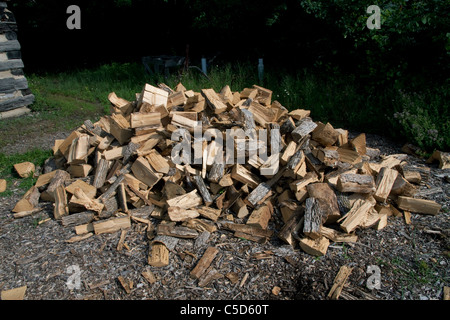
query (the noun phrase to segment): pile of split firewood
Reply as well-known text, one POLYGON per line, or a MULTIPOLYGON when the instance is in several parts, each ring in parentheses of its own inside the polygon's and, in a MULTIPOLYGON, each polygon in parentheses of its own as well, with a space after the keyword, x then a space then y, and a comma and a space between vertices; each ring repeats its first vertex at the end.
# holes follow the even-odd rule
MULTIPOLYGON (((169 254, 179 238, 195 238, 205 231, 228 230, 238 237, 262 243, 274 236, 313 255, 325 255, 330 242, 357 242, 356 229, 373 228, 379 230, 386 227, 389 215, 403 215, 408 222, 411 212, 436 215, 442 206, 435 202, 415 197, 419 184, 427 173, 425 169, 408 165, 405 154, 382 156, 379 150, 367 147, 365 133, 349 139, 348 131, 310 119, 310 110, 298 109, 290 111, 276 101, 272 101, 272 91, 255 85, 235 93, 227 85, 218 93, 211 89, 204 89, 199 92, 188 90, 180 83, 173 90, 163 83, 156 86, 146 85, 135 101, 128 101, 110 93, 111 114, 94 123, 88 120, 65 139, 55 141, 54 156, 47 160, 35 184, 13 208, 16 219, 39 211, 38 202, 54 202, 54 216, 63 226, 73 228, 76 235, 67 241, 79 241, 94 235, 126 230, 134 223, 146 224, 154 236, 150 240, 149 264, 158 267, 169 265, 169 254), (257 149, 269 151, 274 143, 280 152, 264 157, 250 156, 251 146, 245 150, 246 162, 218 161, 217 155, 226 144, 205 135, 200 142, 200 162, 176 163, 173 152, 183 141, 191 150, 180 149, 184 160, 192 158, 195 153, 194 132, 201 126, 201 133, 217 128, 225 137, 230 129, 240 129, 247 135, 234 140, 249 141, 253 132, 266 128, 266 139, 258 138, 257 149), (274 228, 274 215, 282 221, 281 228, 274 228)), ((218 251, 211 246, 190 274, 197 278, 218 251)), ((15 165, 18 174, 25 176, 35 172, 34 164, 28 162, 15 165)), ((234 145, 234 161, 243 145, 234 145)), ((443 155, 438 154, 434 157, 442 162, 443 155)))

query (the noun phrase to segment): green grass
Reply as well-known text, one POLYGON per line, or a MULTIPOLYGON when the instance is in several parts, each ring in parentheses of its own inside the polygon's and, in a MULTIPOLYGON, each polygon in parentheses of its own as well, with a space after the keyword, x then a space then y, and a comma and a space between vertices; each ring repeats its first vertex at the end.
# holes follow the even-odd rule
POLYGON ((37 148, 25 153, 19 154, 7 155, 0 153, 0 178, 7 180, 7 189, 4 193, 0 193, 0 197, 5 197, 9 196, 13 194, 13 190, 17 189, 19 193, 24 193, 34 185, 37 179, 31 176, 27 178, 21 178, 16 172, 14 168, 14 164, 25 162, 32 162, 36 167, 44 165, 44 161, 52 155, 52 150, 42 150, 37 148))

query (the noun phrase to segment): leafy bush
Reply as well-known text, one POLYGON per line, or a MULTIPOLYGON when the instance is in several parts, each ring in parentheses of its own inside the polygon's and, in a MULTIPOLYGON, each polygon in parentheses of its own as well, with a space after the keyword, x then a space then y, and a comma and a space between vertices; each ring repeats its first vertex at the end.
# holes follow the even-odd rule
POLYGON ((397 112, 394 113, 391 121, 394 127, 399 125, 402 135, 422 149, 431 153, 434 149, 445 150, 449 150, 450 146, 450 115, 448 99, 450 98, 448 92, 442 88, 434 92, 422 93, 420 94, 416 93, 408 94, 402 91, 399 91, 397 103, 397 112))

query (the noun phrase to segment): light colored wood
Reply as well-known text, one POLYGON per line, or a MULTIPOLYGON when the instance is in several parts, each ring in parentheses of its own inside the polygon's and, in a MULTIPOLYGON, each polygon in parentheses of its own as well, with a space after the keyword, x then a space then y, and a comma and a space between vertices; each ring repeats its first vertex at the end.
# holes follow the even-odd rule
POLYGON ((54 208, 54 217, 56 220, 60 220, 63 216, 65 216, 69 214, 66 191, 63 185, 59 185, 52 193, 55 201, 54 208))
POLYGON ((341 217, 337 200, 336 194, 327 183, 313 183, 306 186, 307 192, 309 196, 323 201, 324 203, 322 206, 324 215, 325 213, 324 219, 324 223, 332 223, 336 221, 341 217))
POLYGON ((257 85, 252 85, 254 86, 252 87, 257 89, 257 94, 254 99, 261 104, 266 106, 270 106, 273 92, 270 90, 257 85))
POLYGON ((292 191, 296 193, 299 192, 309 185, 310 184, 319 181, 317 175, 313 172, 308 172, 303 179, 293 181, 290 185, 289 185, 292 191))
POLYGON ((397 177, 398 173, 398 171, 384 167, 382 167, 377 177, 376 184, 376 190, 374 194, 374 198, 378 201, 381 202, 385 202, 391 191, 393 185, 397 177))
POLYGON ((274 122, 277 115, 277 111, 273 109, 266 107, 255 101, 253 101, 250 105, 248 109, 253 115, 254 120, 259 124, 264 127, 265 127, 267 123, 269 123, 274 122))
POLYGON ((157 172, 163 174, 168 174, 170 167, 169 162, 163 157, 155 150, 152 150, 147 156, 146 154, 146 158, 153 169, 157 172))
POLYGON ((59 146, 58 148, 58 152, 61 154, 67 159, 68 153, 73 140, 81 135, 81 133, 77 131, 73 131, 59 146))
POLYGON ((335 278, 331 289, 330 290, 327 296, 329 298, 333 300, 338 300, 344 286, 348 278, 351 273, 353 268, 344 265, 339 269, 338 273, 335 278))
POLYGON ((115 92, 111 92, 108 96, 108 100, 116 107, 119 108, 123 113, 122 109, 127 108, 128 108, 131 103, 125 99, 118 97, 115 92))
POLYGON ((82 164, 87 162, 87 158, 89 153, 90 144, 89 143, 89 135, 85 134, 81 134, 81 135, 77 137, 73 140, 69 149, 68 155, 67 158, 67 163, 72 164, 82 164))
POLYGON ((324 124, 323 124, 319 122, 317 127, 313 130, 312 135, 312 139, 320 143, 323 147, 332 146, 337 141, 339 134, 333 127, 330 123, 324 124))
POLYGON ((35 187, 39 188, 40 187, 45 186, 45 185, 50 183, 56 173, 56 170, 51 172, 39 175, 39 176, 35 184, 35 187))
POLYGON ((438 214, 442 206, 436 202, 431 200, 419 199, 409 197, 399 196, 397 200, 397 204, 400 209, 405 210, 416 213, 435 215, 438 214))
POLYGON ((439 168, 442 169, 450 169, 450 152, 444 152, 437 150, 435 150, 431 156, 426 162, 428 163, 432 163, 436 161, 440 162, 439 163, 439 168))
POLYGON ((205 98, 206 101, 208 105, 216 115, 224 112, 227 110, 227 106, 222 102, 220 98, 214 90, 215 89, 202 89, 201 92, 205 98))
POLYGON ((319 147, 312 150, 312 154, 320 161, 325 165, 331 167, 336 167, 339 160, 339 154, 337 150, 337 147, 333 146, 329 146, 331 147, 324 147, 326 148, 319 147))
POLYGON ((162 174, 155 172, 151 167, 147 159, 141 156, 137 158, 131 167, 131 170, 136 178, 147 185, 147 186, 151 188, 162 178, 162 174))
POLYGON ((356 151, 361 155, 365 155, 366 153, 366 137, 365 133, 362 133, 350 141, 350 144, 353 148, 356 151))
POLYGON ((174 106, 182 106, 186 103, 187 99, 183 91, 178 91, 173 93, 168 96, 168 102, 167 107, 170 108, 174 106))
POLYGON ((197 190, 194 190, 190 192, 180 196, 167 200, 167 204, 171 207, 179 207, 187 210, 193 208, 202 204, 203 202, 202 197, 198 194, 197 190))
POLYGON ((337 151, 339 155, 339 161, 347 163, 354 164, 358 163, 362 161, 362 158, 358 152, 356 151, 341 147, 340 146, 337 150, 337 151))
POLYGON ((367 200, 366 201, 362 200, 357 200, 353 205, 350 211, 342 218, 337 222, 341 222, 340 226, 345 232, 349 233, 355 230, 366 218, 369 211, 376 203, 373 198, 373 201, 367 200))
POLYGON ((80 164, 76 165, 70 165, 67 170, 73 178, 82 178, 87 177, 93 168, 90 164, 80 164))
POLYGON ((100 214, 104 207, 104 205, 98 200, 89 198, 80 187, 75 187, 74 190, 73 195, 70 201, 70 203, 72 203, 83 206, 88 210, 94 211, 100 214))
POLYGON ((291 141, 287 146, 283 152, 282 156, 280 157, 280 161, 281 165, 286 165, 290 159, 295 153, 297 145, 295 141, 291 141))
POLYGON ((443 300, 445 301, 449 301, 450 299, 450 287, 446 286, 444 286, 443 291, 443 300))
POLYGON ((311 255, 318 256, 323 256, 326 254, 328 247, 330 243, 328 239, 322 236, 317 239, 313 240, 309 238, 304 238, 299 241, 299 244, 302 250, 311 255))
POLYGON ((240 99, 255 99, 255 98, 258 93, 258 89, 256 88, 244 88, 240 93, 240 99))
POLYGON ((122 287, 128 295, 129 293, 130 295, 131 291, 132 281, 131 280, 129 281, 125 280, 123 276, 118 276, 118 278, 117 278, 120 283, 122 287))
POLYGON ((5 192, 7 188, 7 181, 4 179, 0 179, 0 193, 5 192))
POLYGON ((136 112, 131 114, 130 122, 131 128, 136 128, 149 126, 152 127, 157 128, 162 126, 161 121, 161 115, 159 112, 155 112, 145 113, 136 112))
POLYGON ((32 186, 16 204, 12 211, 17 213, 25 211, 30 211, 34 209, 38 204, 40 195, 40 193, 36 186, 32 186))
POLYGON ((248 184, 248 186, 252 188, 256 188, 261 182, 261 179, 255 174, 246 169, 245 167, 239 164, 236 164, 233 168, 231 173, 231 177, 236 180, 244 184, 248 184))
POLYGON ((5 290, 1 291, 1 299, 2 301, 11 300, 23 300, 26 292, 27 287, 26 285, 20 287, 8 290, 5 290))
POLYGON ((266 201, 265 203, 253 211, 250 215, 246 223, 248 225, 260 227, 262 229, 267 229, 268 227, 269 220, 270 220, 273 212, 273 208, 270 202, 266 201))
POLYGON ((369 175, 364 175, 345 173, 339 176, 337 183, 337 189, 341 192, 369 193, 375 192, 375 182, 373 176, 369 175))
POLYGON ((94 235, 92 232, 91 232, 80 235, 74 236, 69 239, 65 240, 66 243, 73 243, 77 242, 82 241, 89 238, 94 235))
POLYGON ((336 129, 335 129, 338 134, 338 137, 336 143, 337 146, 342 146, 348 143, 348 130, 343 129, 339 128, 338 128, 336 129))
POLYGON ((412 171, 404 170, 403 173, 403 177, 410 183, 416 184, 418 185, 421 183, 422 179, 422 178, 419 172, 417 171, 412 171))
POLYGON ((77 235, 80 235, 92 232, 94 232, 94 227, 92 222, 88 223, 79 225, 74 228, 77 235))
POLYGON ((102 234, 105 233, 113 233, 117 231, 126 229, 131 227, 131 223, 129 215, 124 217, 110 218, 110 219, 93 222, 94 231, 96 235, 102 234))
POLYGON ((324 236, 333 242, 339 243, 340 242, 353 242, 351 243, 357 242, 358 238, 358 236, 354 234, 349 234, 340 232, 336 230, 323 226, 322 226, 320 230, 320 235, 324 236))
POLYGON ((409 225, 410 223, 411 225, 411 213, 408 211, 404 210, 403 214, 405 222, 405 223, 409 225))
POLYGON ((218 253, 219 251, 217 248, 213 247, 208 247, 203 255, 194 268, 190 273, 190 277, 194 279, 199 279, 205 272, 211 264, 214 259, 218 253))
POLYGON ((84 193, 85 195, 91 199, 94 199, 96 195, 97 191, 97 189, 93 186, 89 184, 82 180, 78 179, 66 187, 65 190, 71 194, 74 194, 76 188, 80 188, 84 193))
POLYGON ((311 111, 310 110, 300 109, 296 109, 288 113, 289 115, 290 116, 296 120, 298 120, 297 121, 310 116, 311 111))
POLYGON ((311 118, 307 117, 307 118, 302 119, 299 124, 291 133, 292 136, 295 141, 298 142, 307 135, 314 131, 318 125, 314 122, 313 122, 311 118))
POLYGON ((189 209, 185 209, 175 206, 170 206, 168 209, 168 214, 171 221, 177 221, 175 222, 184 221, 195 218, 199 216, 199 212, 197 210, 189 209))
POLYGON ((144 278, 146 280, 151 284, 153 284, 157 281, 155 276, 152 272, 152 271, 147 269, 140 273, 144 278))
POLYGON ((409 197, 413 197, 417 192, 418 188, 407 181, 403 176, 399 174, 394 182, 394 183, 391 189, 391 194, 394 195, 400 195, 409 197))
POLYGON ((143 103, 147 103, 151 105, 162 105, 165 107, 167 106, 169 93, 166 91, 148 84, 145 84, 144 88, 140 95, 138 100, 137 107, 140 108, 143 103))
POLYGON ((33 163, 29 162, 24 162, 20 163, 14 164, 14 168, 18 175, 23 178, 26 178, 33 175, 35 171, 35 166, 33 163))
POLYGON ((129 141, 133 134, 130 123, 120 114, 112 114, 110 118, 110 131, 111 135, 113 135, 121 145, 124 145, 129 141))

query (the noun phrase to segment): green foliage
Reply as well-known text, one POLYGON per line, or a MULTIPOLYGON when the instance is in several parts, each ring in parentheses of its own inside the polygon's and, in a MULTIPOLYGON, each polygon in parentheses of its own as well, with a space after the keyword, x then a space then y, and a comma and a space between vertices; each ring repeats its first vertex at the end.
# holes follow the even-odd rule
POLYGON ((423 94, 414 93, 408 94, 400 90, 398 94, 398 99, 394 102, 398 111, 394 113, 392 118, 390 119, 394 126, 399 127, 403 136, 408 137, 413 144, 415 144, 422 149, 431 153, 434 149, 443 150, 450 150, 450 108, 449 103, 450 93, 443 88, 431 93, 423 94))

